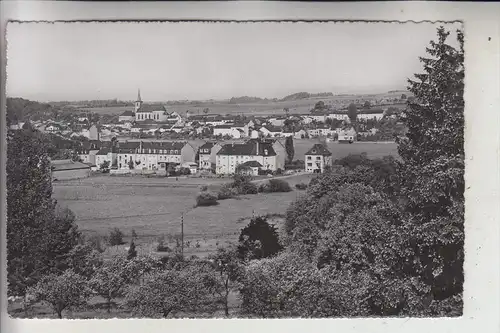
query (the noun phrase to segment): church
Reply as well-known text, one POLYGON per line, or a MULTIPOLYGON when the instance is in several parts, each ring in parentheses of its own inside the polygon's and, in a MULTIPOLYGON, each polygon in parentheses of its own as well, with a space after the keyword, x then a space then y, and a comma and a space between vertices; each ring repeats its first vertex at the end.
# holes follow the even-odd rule
POLYGON ((160 104, 144 104, 141 98, 140 91, 138 89, 138 94, 134 106, 134 112, 130 111, 126 111, 119 116, 119 121, 129 121, 142 122, 146 121, 153 122, 160 122, 158 123, 177 121, 175 122, 180 122, 182 119, 177 112, 168 113, 164 105, 160 104))

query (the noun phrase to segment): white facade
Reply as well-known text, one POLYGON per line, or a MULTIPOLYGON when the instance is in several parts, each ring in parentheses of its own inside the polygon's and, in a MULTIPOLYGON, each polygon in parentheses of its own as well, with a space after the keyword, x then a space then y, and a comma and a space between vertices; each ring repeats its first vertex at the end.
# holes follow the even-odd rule
POLYGON ((325 166, 330 165, 331 165, 332 160, 332 156, 314 155, 305 155, 305 171, 308 172, 312 173, 317 172, 324 172, 325 166))
POLYGON ((366 120, 371 119, 377 120, 377 121, 383 118, 383 113, 368 113, 366 114, 357 114, 357 118, 366 120))
POLYGON ((239 155, 217 155, 216 160, 216 174, 223 174, 227 175, 234 174, 237 166, 246 162, 251 161, 257 161, 263 166, 262 169, 267 170, 277 171, 277 163, 276 156, 261 156, 239 155))
POLYGON ((326 116, 327 119, 345 120, 348 120, 349 118, 347 114, 343 113, 331 113, 326 116))

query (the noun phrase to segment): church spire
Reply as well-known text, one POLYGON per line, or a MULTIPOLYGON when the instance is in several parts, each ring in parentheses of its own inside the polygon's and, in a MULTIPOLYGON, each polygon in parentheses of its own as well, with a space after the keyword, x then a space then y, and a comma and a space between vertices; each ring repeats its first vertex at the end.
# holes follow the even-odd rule
POLYGON ((142 102, 140 94, 140 89, 138 89, 138 94, 136 102, 137 101, 138 102, 142 102))

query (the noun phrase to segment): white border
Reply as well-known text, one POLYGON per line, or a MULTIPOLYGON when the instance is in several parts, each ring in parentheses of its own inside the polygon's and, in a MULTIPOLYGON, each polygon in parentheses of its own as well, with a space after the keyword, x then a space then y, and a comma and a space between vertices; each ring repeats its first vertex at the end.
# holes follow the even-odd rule
MULTIPOLYGON (((499 262, 500 170, 499 166, 500 136, 500 84, 499 29, 500 3, 406 2, 309 3, 245 2, 194 2, 180 3, 136 2, 112 3, 25 1, 1 1, 2 36, 5 36, 5 19, 25 20, 126 19, 198 19, 243 20, 316 19, 415 20, 461 20, 465 21, 466 57, 466 209, 465 307, 463 317, 453 319, 382 319, 282 320, 83 320, 16 320, 5 317, 5 269, 2 273, 2 310, 1 331, 10 333, 25 332, 84 332, 93 331, 145 332, 172 330, 176 331, 253 332, 260 330, 314 332, 334 329, 341 332, 412 332, 437 331, 443 332, 478 331, 482 333, 499 332, 500 295, 499 284, 500 277, 499 262)), ((5 237, 5 205, 2 199, 2 237, 5 237)), ((5 161, 5 136, 2 136, 2 168, 5 161)), ((2 39, 2 60, 5 59, 5 40, 2 39)), ((2 241, 2 262, 5 261, 5 242, 2 241)), ((5 92, 2 88, 2 110, 5 104, 5 92)), ((5 79, 5 66, 2 66, 2 84, 5 79)), ((2 184, 6 180, 2 171, 2 184)))

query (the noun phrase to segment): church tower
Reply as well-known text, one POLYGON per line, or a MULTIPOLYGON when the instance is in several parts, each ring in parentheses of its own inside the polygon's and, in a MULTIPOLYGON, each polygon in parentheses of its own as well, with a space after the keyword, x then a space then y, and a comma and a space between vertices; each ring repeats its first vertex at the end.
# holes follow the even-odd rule
POLYGON ((142 104, 142 102, 140 94, 140 89, 138 89, 138 93, 137 100, 135 102, 135 112, 137 112, 141 106, 142 104))

